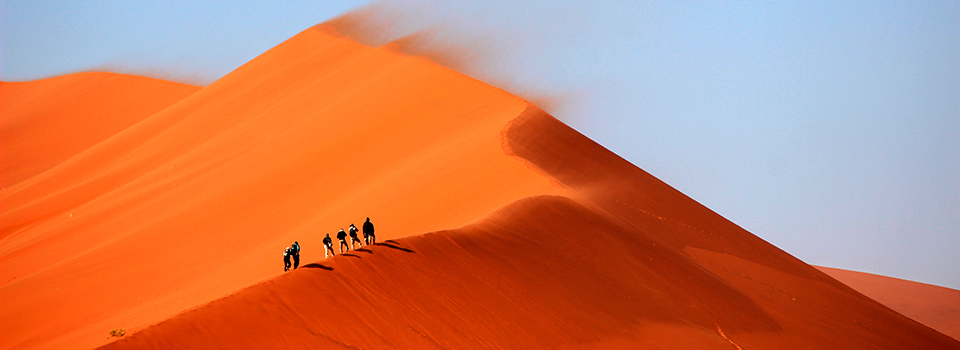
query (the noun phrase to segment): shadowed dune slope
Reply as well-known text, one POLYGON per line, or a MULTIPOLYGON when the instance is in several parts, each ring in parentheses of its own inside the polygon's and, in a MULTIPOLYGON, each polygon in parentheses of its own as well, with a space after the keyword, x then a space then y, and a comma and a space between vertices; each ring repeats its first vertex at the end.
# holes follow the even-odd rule
POLYGON ((690 254, 663 243, 656 236, 608 214, 563 196, 536 196, 507 205, 483 220, 459 229, 400 239, 338 256, 254 286, 168 320, 104 347, 110 349, 228 348, 370 349, 393 348, 437 349, 558 348, 603 349, 622 348, 691 349, 957 349, 960 343, 906 318, 829 280, 800 277, 726 254, 696 249, 690 254))
POLYGON ((58 165, 1 192, 0 259, 0 348, 88 349, 105 344, 108 330, 123 327, 133 334, 106 348, 645 348, 679 349, 785 348, 794 349, 960 349, 960 343, 879 304, 742 229, 519 98, 423 59, 400 53, 394 44, 372 49, 340 35, 328 26, 317 26, 298 34, 223 78, 58 165), (377 224, 378 245, 321 261, 320 237, 368 217, 377 224), (304 262, 318 262, 282 276, 281 250, 295 240, 301 241, 304 262))
POLYGON ((393 45, 377 48, 363 46, 322 25, 302 32, 221 79, 44 172, 1 192, 0 253, 0 348, 38 348, 83 349, 105 344, 107 332, 117 327, 133 331, 282 273, 281 251, 299 239, 305 262, 322 258, 321 237, 371 216, 381 240, 463 226, 507 203, 536 194, 562 194, 565 190, 521 161, 504 153, 501 134, 505 126, 528 106, 522 99, 423 59, 402 54, 393 45))
POLYGON ((40 173, 62 162, 197 91, 201 87, 137 76, 108 73, 78 73, 31 82, 0 82, 0 151, 0 187, 6 188, 40 173))
POLYGON ((867 296, 902 314, 956 339, 960 340, 960 291, 944 287, 867 273, 818 266, 817 268, 867 296))

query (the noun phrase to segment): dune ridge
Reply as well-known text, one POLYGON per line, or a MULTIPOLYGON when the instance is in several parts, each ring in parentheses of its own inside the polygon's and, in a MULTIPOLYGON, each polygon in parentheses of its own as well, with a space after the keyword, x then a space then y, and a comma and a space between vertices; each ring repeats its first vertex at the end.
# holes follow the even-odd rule
POLYGON ((0 138, 3 142, 3 148, 0 152, 0 161, 3 165, 3 170, 0 174, 0 187, 7 188, 41 173, 153 114, 197 91, 201 87, 149 78, 129 75, 97 72, 93 73, 77 73, 30 82, 0 82, 0 138))
POLYGON ((623 160, 531 105, 503 129, 505 153, 522 158, 542 174, 548 174, 572 192, 567 196, 538 195, 520 199, 465 227, 394 240, 374 247, 312 264, 307 268, 249 288, 146 329, 129 338, 107 345, 104 349, 192 347, 321 348, 628 348, 701 349, 758 348, 837 349, 960 348, 960 343, 883 306, 757 238, 623 160))
POLYGON ((642 346, 668 349, 737 348, 960 348, 958 342, 885 307, 753 235, 614 154, 520 98, 416 56, 402 54, 394 43, 375 48, 357 43, 326 24, 302 32, 218 80, 52 168, 3 191, 0 260, 0 299, 16 301, 0 309, 0 348, 290 348, 516 348, 537 347, 599 349, 642 346), (321 262, 320 237, 369 216, 376 222, 379 245, 321 262), (302 244, 304 268, 283 275, 280 251, 296 239, 302 244), (132 335, 111 343, 105 334, 112 328, 126 328, 132 335))
POLYGON ((306 30, 222 78, 18 186, 3 190, 0 257, 0 299, 18 301, 0 310, 0 348, 90 348, 106 343, 105 332, 120 327, 134 331, 281 273, 280 252, 296 239, 305 247, 303 261, 321 259, 321 236, 372 216, 384 239, 462 226, 508 202, 535 194, 566 191, 515 159, 503 156, 500 133, 504 125, 527 107, 525 101, 421 58, 404 55, 390 45, 378 48, 363 46, 323 26, 306 30))
POLYGON ((898 312, 955 339, 960 340, 960 291, 944 287, 867 273, 826 267, 815 266, 820 270, 869 297, 898 312))

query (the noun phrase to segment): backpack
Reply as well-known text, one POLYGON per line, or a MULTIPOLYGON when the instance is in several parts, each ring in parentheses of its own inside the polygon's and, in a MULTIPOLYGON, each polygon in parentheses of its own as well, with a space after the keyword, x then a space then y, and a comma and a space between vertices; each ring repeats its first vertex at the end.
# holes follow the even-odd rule
POLYGON ((298 244, 294 244, 292 247, 292 250, 293 254, 299 254, 300 248, 298 244))

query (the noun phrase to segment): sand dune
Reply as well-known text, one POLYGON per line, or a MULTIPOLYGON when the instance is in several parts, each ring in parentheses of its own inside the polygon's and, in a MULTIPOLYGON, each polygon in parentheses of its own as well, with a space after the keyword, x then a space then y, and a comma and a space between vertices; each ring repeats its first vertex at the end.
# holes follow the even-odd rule
POLYGON ((327 260, 170 319, 106 348, 235 347, 276 348, 628 348, 699 349, 761 348, 838 349, 960 348, 959 342, 896 313, 743 231, 720 217, 531 106, 505 129, 508 153, 521 157, 574 191, 572 196, 536 196, 519 200, 464 228, 402 239, 327 260), (578 176, 586 172, 597 181, 578 176))
POLYGON ((297 239, 304 247, 304 261, 321 259, 321 236, 372 216, 382 240, 461 226, 511 201, 534 194, 562 193, 566 190, 531 170, 525 163, 504 155, 500 135, 504 125, 527 107, 523 100, 420 58, 404 56, 391 47, 369 48, 321 28, 307 30, 212 84, 51 169, 3 192, 0 261, 3 300, 17 300, 0 310, 1 348, 24 347, 90 348, 103 343, 108 330, 119 327, 134 330, 281 273, 280 251, 297 239))
POLYGON ((128 75, 107 73, 78 73, 31 82, 0 82, 0 140, 4 141, 0 154, 3 170, 0 174, 0 187, 6 188, 40 173, 91 147, 118 132, 154 114, 175 102, 197 91, 199 87, 149 78, 128 75))
POLYGON ((337 257, 253 287, 153 326, 129 338, 108 345, 105 349, 232 348, 291 348, 344 349, 407 348, 426 349, 567 348, 597 348, 726 349, 739 348, 824 349, 947 349, 960 347, 954 340, 901 316, 831 280, 797 276, 722 253, 699 250, 687 255, 617 218, 564 197, 540 196, 517 201, 475 224, 460 229, 401 239, 337 257))
POLYGON ((122 327, 135 334, 106 346, 113 348, 357 348, 607 348, 644 346, 664 349, 797 348, 923 349, 960 347, 960 343, 888 309, 742 229, 519 98, 421 58, 402 54, 394 44, 371 49, 323 25, 304 31, 214 83, 2 192, 0 319, 0 348, 88 349, 106 344, 108 330, 122 327), (381 245, 323 261, 320 238, 367 216, 374 220, 381 245), (280 251, 299 239, 307 268, 283 275, 280 251))
POLYGON ((960 291, 943 287, 889 277, 860 272, 816 266, 822 271, 869 297, 902 314, 956 339, 960 340, 960 291))

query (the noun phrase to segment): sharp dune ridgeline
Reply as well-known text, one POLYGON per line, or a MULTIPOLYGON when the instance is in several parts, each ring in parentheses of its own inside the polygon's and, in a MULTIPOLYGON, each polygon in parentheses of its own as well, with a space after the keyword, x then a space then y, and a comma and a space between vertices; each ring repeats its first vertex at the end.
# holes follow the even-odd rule
POLYGON ((720 349, 960 349, 958 341, 891 310, 746 231, 587 138, 525 100, 422 58, 403 53, 395 43, 371 48, 341 34, 331 25, 319 25, 300 33, 205 88, 108 73, 84 73, 26 83, 3 83, 3 138, 18 147, 4 147, 0 231, 0 349, 284 348, 351 349, 407 348, 720 349), (324 260, 321 238, 367 218, 376 223, 378 244, 324 260), (301 269, 283 273, 280 253, 296 239, 302 247, 301 269), (83 134, 83 141, 55 147, 73 134, 83 134), (129 334, 115 341, 107 332, 121 328, 129 334), (123 115, 123 120, 102 120, 103 116, 123 115), (37 119, 58 127, 35 126, 37 119))
POLYGON ((818 266, 817 268, 869 297, 900 313, 954 338, 960 340, 960 291, 944 287, 867 273, 818 266))

